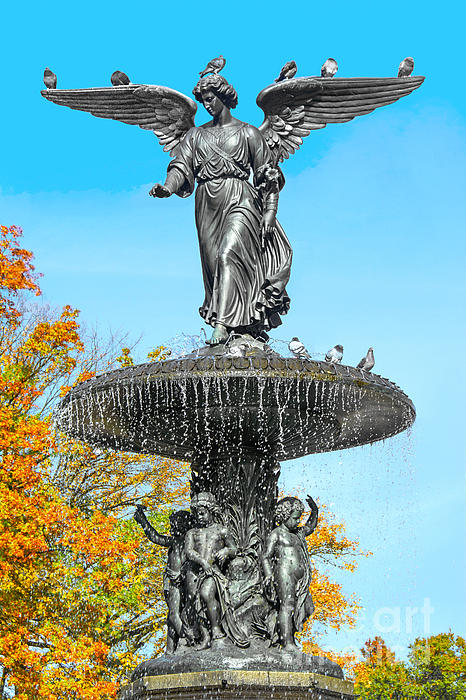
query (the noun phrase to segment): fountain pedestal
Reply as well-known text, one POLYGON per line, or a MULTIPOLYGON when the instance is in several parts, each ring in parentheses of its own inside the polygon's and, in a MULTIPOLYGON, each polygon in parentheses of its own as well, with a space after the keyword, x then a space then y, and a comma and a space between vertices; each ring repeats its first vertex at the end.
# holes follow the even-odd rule
POLYGON ((355 696, 351 682, 314 673, 226 670, 186 673, 175 676, 148 676, 133 682, 121 689, 117 696, 118 700, 217 700, 237 698, 239 700, 309 700, 353 700, 355 696))
MULTIPOLYGON (((266 581, 264 552, 276 525, 277 485, 281 460, 371 443, 399 433, 413 423, 416 414, 411 401, 395 384, 374 374, 349 367, 297 358, 283 358, 258 341, 245 342, 242 336, 239 356, 234 345, 205 348, 192 356, 117 370, 85 382, 71 391, 63 400, 57 422, 67 433, 98 445, 143 453, 151 453, 191 462, 191 495, 194 504, 200 497, 215 510, 218 521, 195 525, 199 553, 202 549, 201 539, 214 529, 230 553, 222 560, 211 559, 216 572, 205 572, 195 557, 188 556, 187 533, 184 547, 188 569, 182 569, 184 610, 182 633, 174 653, 143 662, 134 672, 130 684, 120 692, 119 700, 144 700, 148 698, 270 698, 273 687, 273 698, 352 698, 352 684, 345 681, 340 667, 326 659, 305 655, 285 640, 280 613, 286 608, 286 593, 280 599, 278 579, 269 580, 275 587, 275 602, 266 581), (201 588, 206 579, 219 611, 218 623, 226 636, 215 635, 207 598, 203 598, 201 588), (193 604, 187 577, 191 575, 198 581, 193 604)), ((296 587, 296 606, 292 623, 296 632, 311 613, 312 601, 299 600, 296 587)), ((297 556, 307 557, 305 539, 314 527, 298 541, 297 528, 284 531, 297 556)))

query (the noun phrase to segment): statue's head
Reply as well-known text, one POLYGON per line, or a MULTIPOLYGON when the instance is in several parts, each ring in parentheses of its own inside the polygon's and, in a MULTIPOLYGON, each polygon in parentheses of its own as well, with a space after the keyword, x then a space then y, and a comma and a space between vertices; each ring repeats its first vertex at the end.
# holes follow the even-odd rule
POLYGON ((225 106, 229 109, 233 109, 237 106, 238 98, 236 91, 228 82, 224 77, 218 74, 212 74, 201 78, 193 89, 193 93, 196 99, 203 104, 207 111, 213 116, 225 106))
POLYGON ((191 498, 191 509, 198 523, 202 526, 208 525, 215 519, 219 518, 220 514, 220 509, 214 495, 209 492, 200 492, 191 498))
POLYGON ((171 531, 174 536, 182 536, 186 534, 193 526, 193 519, 191 514, 189 511, 181 510, 180 511, 176 511, 169 516, 171 531))
POLYGON ((290 530, 295 530, 299 527, 299 522, 304 511, 304 505, 298 498, 292 497, 285 497, 277 503, 275 511, 275 519, 278 525, 285 523, 290 530))

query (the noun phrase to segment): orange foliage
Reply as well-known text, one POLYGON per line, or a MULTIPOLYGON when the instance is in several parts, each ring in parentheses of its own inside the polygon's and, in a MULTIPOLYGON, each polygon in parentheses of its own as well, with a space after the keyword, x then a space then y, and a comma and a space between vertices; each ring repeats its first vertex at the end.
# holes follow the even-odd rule
POLYGON ((29 252, 19 247, 19 229, 2 227, 0 249, 0 449, 2 457, 0 468, 0 696, 14 688, 15 698, 41 700, 103 700, 114 697, 121 677, 139 661, 138 648, 159 632, 164 619, 160 604, 162 563, 159 557, 147 562, 148 549, 136 526, 120 517, 128 506, 145 499, 160 512, 161 528, 172 506, 182 502, 187 488, 183 465, 167 460, 96 451, 54 433, 49 413, 50 400, 77 381, 93 376, 98 362, 86 356, 77 321, 78 312, 66 306, 59 314, 31 309, 24 301, 24 292, 40 294, 29 252))
POLYGON ((319 522, 316 530, 308 539, 308 550, 312 560, 313 570, 311 585, 311 592, 315 608, 314 616, 306 625, 300 636, 303 646, 303 650, 307 653, 326 657, 342 666, 347 674, 351 676, 357 663, 357 656, 353 653, 339 653, 322 647, 322 640, 327 629, 339 630, 345 627, 351 629, 355 628, 361 606, 354 593, 349 595, 344 592, 342 585, 332 580, 329 573, 329 567, 334 566, 348 572, 353 572, 357 566, 357 558, 361 556, 369 557, 372 553, 361 550, 358 541, 346 537, 344 524, 336 521, 326 505, 319 505, 319 522))

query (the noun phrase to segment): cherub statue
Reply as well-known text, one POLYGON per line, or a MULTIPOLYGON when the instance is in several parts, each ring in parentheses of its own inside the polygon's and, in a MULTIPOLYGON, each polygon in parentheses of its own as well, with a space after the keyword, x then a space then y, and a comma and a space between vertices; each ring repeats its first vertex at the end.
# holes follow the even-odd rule
POLYGON ((184 628, 182 620, 182 609, 184 600, 182 568, 185 560, 184 547, 186 533, 192 526, 191 512, 183 510, 172 513, 169 518, 171 528, 171 535, 160 534, 151 524, 145 515, 144 508, 138 504, 133 517, 141 526, 147 538, 156 544, 168 548, 167 559, 163 580, 164 588, 164 595, 168 608, 166 653, 171 654, 176 651, 180 638, 184 637, 184 628))
POLYGON ((310 131, 324 127, 329 123, 342 123, 396 101, 421 85, 424 77, 370 78, 303 77, 272 84, 259 93, 256 101, 266 115, 259 129, 237 119, 230 113, 238 103, 237 92, 221 74, 201 76, 193 91, 196 100, 202 103, 212 119, 198 127, 193 123, 197 105, 191 99, 168 87, 127 84, 109 87, 74 90, 47 89, 41 92, 47 100, 102 117, 137 125, 155 133, 164 149, 174 155, 164 184, 155 184, 150 191, 151 196, 163 198, 176 194, 187 198, 197 188, 195 200, 196 218, 205 293, 199 314, 214 328, 209 344, 225 343, 232 331, 266 338, 266 331, 281 324, 280 316, 287 313, 290 302, 286 289, 290 274, 292 253, 288 239, 276 218, 279 193, 284 184, 284 178, 278 164, 296 151, 310 131))
POLYGON ((315 610, 309 588, 311 580, 311 568, 306 539, 315 530, 318 520, 318 506, 309 495, 306 500, 311 509, 311 514, 304 526, 299 528, 299 522, 304 511, 304 505, 299 499, 292 497, 283 498, 276 506, 275 515, 277 526, 266 539, 262 561, 264 576, 264 590, 269 600, 278 606, 277 630, 279 643, 285 650, 296 650, 294 637, 295 633, 301 631, 305 622, 315 610))
POLYGON ((238 646, 247 647, 249 643, 245 635, 238 626, 228 592, 228 581, 223 572, 227 562, 235 556, 236 548, 233 538, 227 527, 219 522, 220 511, 213 493, 201 492, 191 499, 191 509, 195 519, 195 526, 187 534, 185 542, 185 551, 186 563, 185 567, 187 602, 187 617, 191 620, 193 627, 198 629, 200 640, 197 649, 205 649, 211 646, 213 640, 220 639, 226 636, 238 646))

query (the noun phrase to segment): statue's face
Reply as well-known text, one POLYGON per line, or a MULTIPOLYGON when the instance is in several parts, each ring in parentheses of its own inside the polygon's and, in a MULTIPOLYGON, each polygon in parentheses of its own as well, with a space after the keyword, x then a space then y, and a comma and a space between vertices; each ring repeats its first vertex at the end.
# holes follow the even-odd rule
POLYGON ((198 523, 201 527, 211 524, 212 520, 212 516, 211 512, 207 507, 203 506, 198 506, 195 511, 196 519, 198 523))
POLYGON ((211 116, 215 116, 221 113, 224 107, 223 103, 217 95, 209 88, 201 88, 201 93, 203 104, 205 108, 211 116))
POLYGON ((285 522, 286 527, 292 532, 296 532, 298 528, 301 517, 301 510, 298 508, 294 508, 288 518, 285 522))

